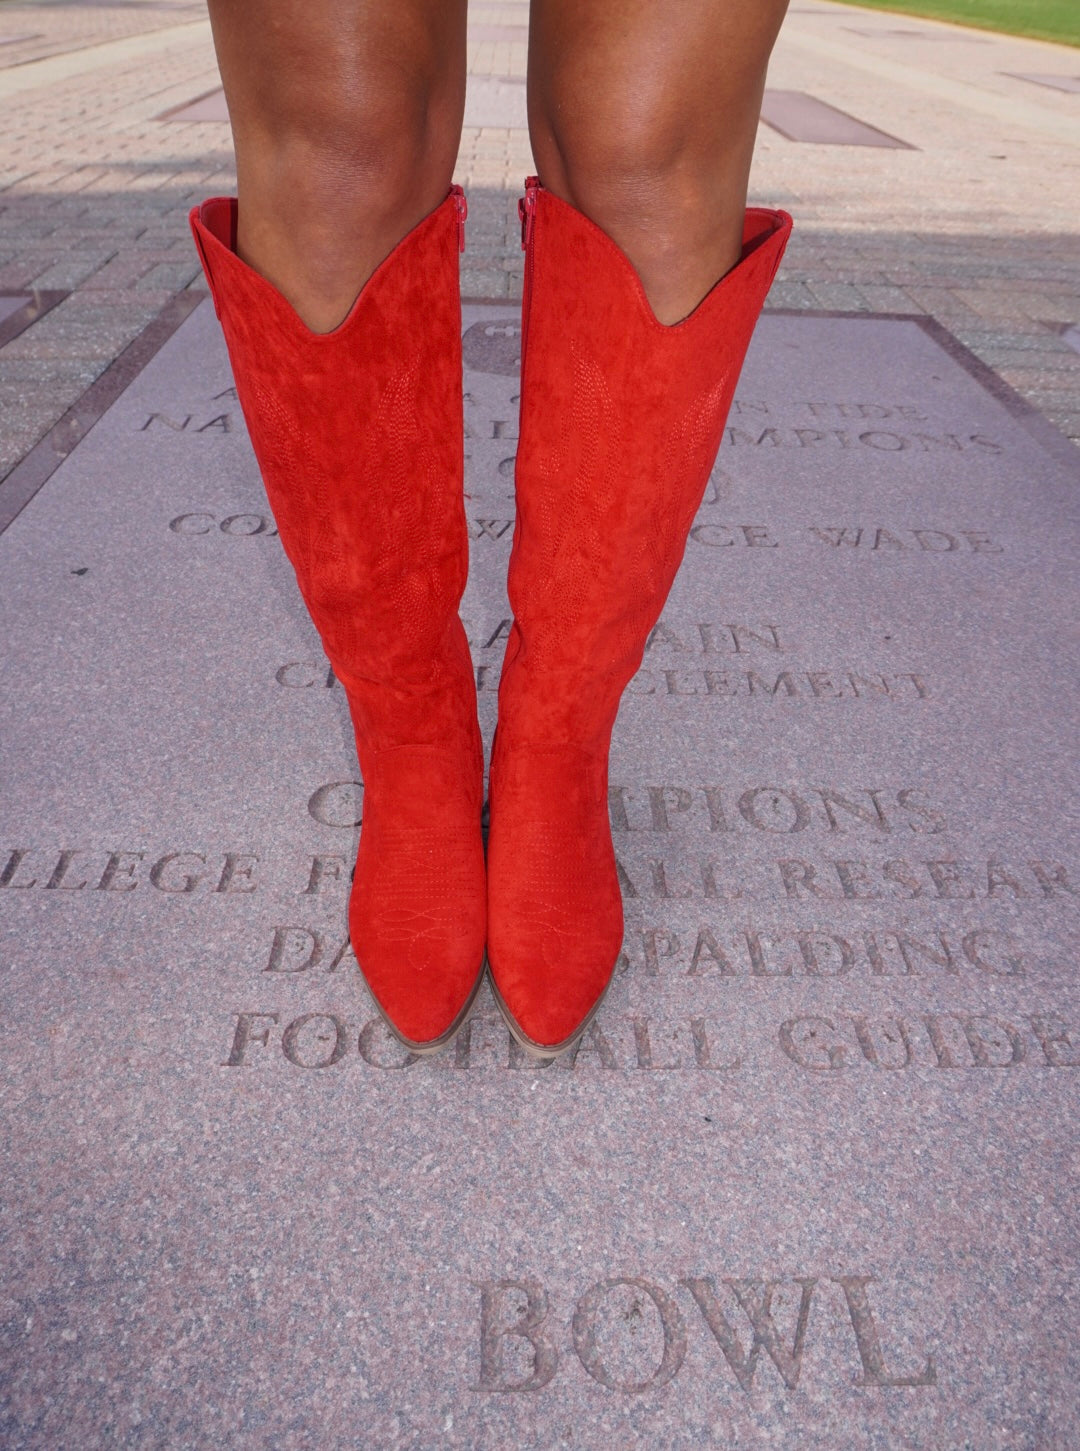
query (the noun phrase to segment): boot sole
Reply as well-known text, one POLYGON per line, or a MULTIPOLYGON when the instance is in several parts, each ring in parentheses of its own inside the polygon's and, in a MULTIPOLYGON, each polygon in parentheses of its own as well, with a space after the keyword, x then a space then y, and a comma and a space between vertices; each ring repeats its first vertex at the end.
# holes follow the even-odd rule
MULTIPOLYGON (((385 1025, 396 1040, 416 1056, 427 1056, 439 1052, 451 1042, 467 1019, 485 977, 485 960, 482 960, 475 982, 463 1006, 448 1028, 436 1039, 416 1042, 406 1037, 397 1027, 382 1007, 368 985, 369 995, 385 1025)), ((362 965, 360 970, 363 977, 362 965)))
POLYGON ((557 1045, 540 1044, 526 1035, 517 1022, 501 995, 492 975, 489 961, 488 968, 488 979, 494 999, 512 1036, 521 1048, 536 1061, 550 1062, 573 1047, 581 1037, 598 1013, 614 981, 615 974, 614 965, 608 981, 596 1002, 572 1034, 557 1045))

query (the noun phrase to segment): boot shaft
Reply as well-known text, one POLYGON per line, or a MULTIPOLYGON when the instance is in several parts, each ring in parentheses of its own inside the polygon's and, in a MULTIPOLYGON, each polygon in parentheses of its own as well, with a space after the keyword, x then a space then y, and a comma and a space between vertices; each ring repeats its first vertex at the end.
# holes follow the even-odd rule
POLYGON ((606 746, 622 692, 640 662, 645 642, 669 593, 712 467, 751 335, 792 227, 787 213, 751 207, 746 214, 742 258, 686 319, 670 327, 657 322, 633 266, 612 240, 578 211, 531 181, 522 207, 526 255, 521 426, 516 468, 517 517, 509 573, 509 594, 515 617, 500 690, 500 734, 540 742, 606 746))
POLYGON ((442 204, 407 235, 368 280, 343 323, 329 334, 313 334, 278 290, 236 255, 237 202, 214 197, 191 213, 192 228, 227 342, 239 398, 281 539, 329 658, 349 697, 361 749, 444 736, 448 712, 459 730, 475 732, 475 696, 468 653, 457 612, 467 573, 468 545, 464 507, 460 297, 457 277, 465 198, 455 187, 442 204))

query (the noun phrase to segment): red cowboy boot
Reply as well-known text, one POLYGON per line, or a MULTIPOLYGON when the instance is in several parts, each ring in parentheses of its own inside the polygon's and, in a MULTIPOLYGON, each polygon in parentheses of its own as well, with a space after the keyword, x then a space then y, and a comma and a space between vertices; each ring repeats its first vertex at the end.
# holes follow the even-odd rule
POLYGON ((622 906, 607 809, 608 749, 621 694, 640 664, 647 638, 669 593, 710 473, 750 337, 788 238, 792 220, 783 212, 752 208, 746 212, 742 257, 688 318, 671 327, 658 323, 628 257, 596 225, 530 178, 521 207, 526 264, 523 312, 521 425, 516 468, 517 514, 507 587, 515 618, 505 653, 490 777, 488 858, 488 962, 497 1000, 519 1042, 538 1057, 551 1057, 572 1045, 598 1007, 611 978, 622 939, 622 906))
POLYGON ((457 610, 467 575, 468 548, 463 496, 462 385, 458 250, 463 245, 465 198, 456 186, 443 204, 412 230, 370 277, 342 325, 328 334, 313 334, 279 293, 236 255, 236 200, 216 197, 191 212, 191 225, 227 341, 238 394, 282 542, 331 664, 348 697, 365 791, 362 829, 349 910, 351 940, 362 972, 390 1028, 415 1052, 444 1044, 463 1021, 481 980, 485 931, 485 880, 481 828, 483 758, 470 653, 457 610))

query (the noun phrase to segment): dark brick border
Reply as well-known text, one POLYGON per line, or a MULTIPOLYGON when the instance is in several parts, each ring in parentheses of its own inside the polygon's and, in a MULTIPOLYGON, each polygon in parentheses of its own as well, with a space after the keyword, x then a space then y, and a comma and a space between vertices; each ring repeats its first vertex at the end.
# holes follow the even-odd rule
POLYGON ((23 306, 0 322, 0 349, 49 312, 69 295, 68 291, 58 290, 21 289, 0 290, 1 297, 23 297, 27 299, 23 306))
POLYGON ((191 313, 208 295, 204 290, 178 292, 165 306, 155 319, 125 348, 46 434, 0 482, 0 535, 4 531, 103 415, 191 313))

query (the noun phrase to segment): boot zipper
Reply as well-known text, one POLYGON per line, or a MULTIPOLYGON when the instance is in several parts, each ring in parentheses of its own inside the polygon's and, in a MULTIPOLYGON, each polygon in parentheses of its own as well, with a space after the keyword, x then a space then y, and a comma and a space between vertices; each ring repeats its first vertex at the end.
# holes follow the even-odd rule
POLYGON ((526 191, 524 197, 519 199, 518 206, 519 215, 522 225, 522 248, 527 254, 532 234, 537 194, 540 185, 538 177, 532 176, 526 179, 526 191))
POLYGON ((525 264, 523 294, 523 310, 521 360, 522 377, 524 373, 525 359, 531 304, 534 247, 532 245, 537 196, 541 184, 537 176, 526 178, 526 189, 524 197, 519 200, 518 207, 522 228, 522 247, 525 252, 525 264))
POLYGON ((457 217, 459 253, 465 253, 465 224, 468 213, 467 199, 461 186, 455 184, 451 188, 451 192, 454 197, 457 217))

